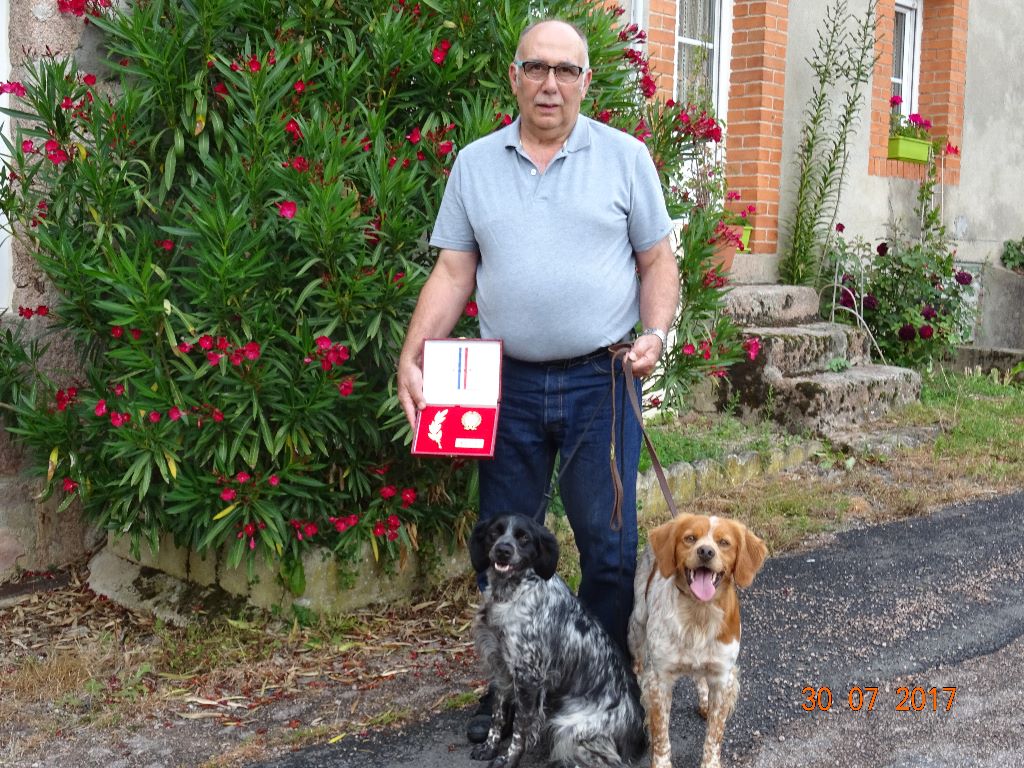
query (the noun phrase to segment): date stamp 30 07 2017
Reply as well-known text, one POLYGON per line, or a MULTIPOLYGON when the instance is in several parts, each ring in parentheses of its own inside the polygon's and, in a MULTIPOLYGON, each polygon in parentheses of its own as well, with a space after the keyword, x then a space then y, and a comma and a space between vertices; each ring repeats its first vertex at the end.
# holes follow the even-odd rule
MULTIPOLYGON (((948 713, 952 711, 957 689, 952 687, 899 686, 894 691, 882 689, 876 686, 852 686, 846 692, 846 705, 852 712, 872 711, 877 707, 893 707, 895 712, 925 712, 948 713)), ((822 711, 830 711, 833 707, 842 708, 843 704, 841 690, 838 698, 833 696, 832 690, 825 686, 816 687, 807 686, 802 689, 804 700, 801 707, 805 712, 822 711)))

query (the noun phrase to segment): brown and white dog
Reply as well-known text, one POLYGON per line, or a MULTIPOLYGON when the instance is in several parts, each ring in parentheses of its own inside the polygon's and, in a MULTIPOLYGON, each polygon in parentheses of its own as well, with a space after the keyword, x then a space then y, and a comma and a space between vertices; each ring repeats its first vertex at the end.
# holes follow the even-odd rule
POLYGON ((718 768, 725 723, 740 693, 736 663, 741 635, 740 614, 736 586, 749 587, 768 553, 764 542, 736 520, 698 515, 684 514, 650 531, 649 542, 638 563, 635 581, 635 603, 629 626, 629 644, 641 689, 650 731, 652 756, 651 768, 672 768, 668 726, 673 687, 677 678, 686 674, 697 683, 699 712, 708 721, 701 768, 718 768))

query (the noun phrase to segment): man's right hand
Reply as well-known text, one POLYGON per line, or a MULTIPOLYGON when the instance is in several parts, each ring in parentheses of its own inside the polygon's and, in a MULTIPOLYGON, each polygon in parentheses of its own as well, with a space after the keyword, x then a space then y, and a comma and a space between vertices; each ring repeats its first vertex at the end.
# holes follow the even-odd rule
POLYGON ((423 379, 422 368, 414 361, 403 359, 399 361, 397 377, 398 398, 411 428, 415 429, 417 415, 426 405, 423 395, 423 379))

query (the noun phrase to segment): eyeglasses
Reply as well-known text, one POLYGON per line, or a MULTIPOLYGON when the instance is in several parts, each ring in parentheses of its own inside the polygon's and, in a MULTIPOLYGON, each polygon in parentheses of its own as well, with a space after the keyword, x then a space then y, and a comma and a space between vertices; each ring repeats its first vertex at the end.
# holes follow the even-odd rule
POLYGON ((584 71, 584 68, 576 65, 561 63, 553 66, 541 61, 525 61, 515 60, 515 65, 521 68, 527 79, 540 82, 547 79, 549 71, 554 71, 556 81, 567 84, 576 82, 584 71))

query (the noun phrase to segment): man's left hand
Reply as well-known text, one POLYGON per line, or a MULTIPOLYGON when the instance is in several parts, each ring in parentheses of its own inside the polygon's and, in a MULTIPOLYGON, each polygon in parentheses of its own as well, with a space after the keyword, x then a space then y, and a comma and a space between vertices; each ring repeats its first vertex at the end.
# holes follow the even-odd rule
POLYGON ((652 374, 663 351, 661 339, 653 334, 645 334, 637 338, 634 342, 628 356, 632 364, 632 370, 635 377, 642 378, 652 374))

